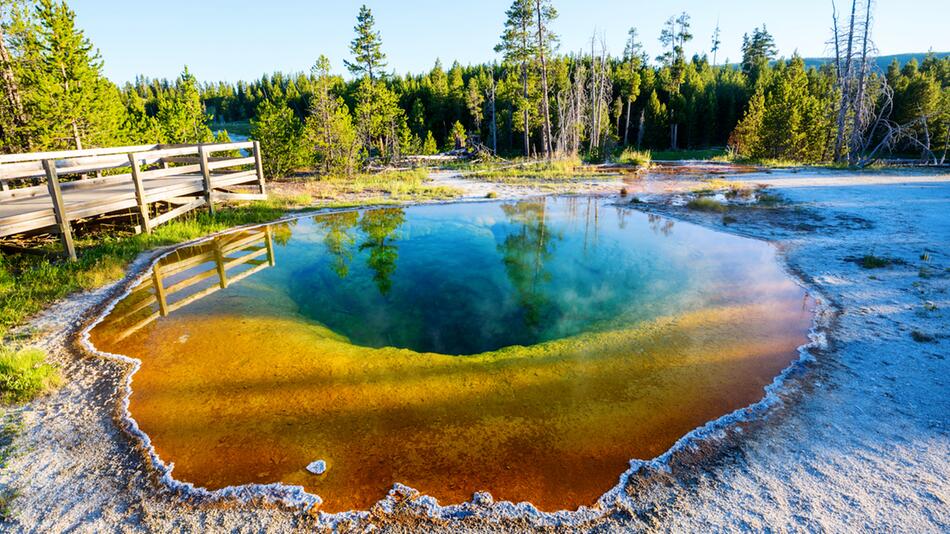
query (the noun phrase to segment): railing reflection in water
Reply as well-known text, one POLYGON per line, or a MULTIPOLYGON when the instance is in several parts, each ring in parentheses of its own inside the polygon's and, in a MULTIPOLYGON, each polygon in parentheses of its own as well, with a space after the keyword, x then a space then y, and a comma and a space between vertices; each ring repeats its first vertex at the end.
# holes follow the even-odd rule
POLYGON ((204 243, 180 249, 163 258, 152 267, 150 276, 133 289, 127 297, 123 299, 109 317, 106 325, 114 335, 110 341, 117 344, 158 319, 241 281, 265 269, 276 265, 274 249, 273 229, 269 225, 218 237, 204 243))

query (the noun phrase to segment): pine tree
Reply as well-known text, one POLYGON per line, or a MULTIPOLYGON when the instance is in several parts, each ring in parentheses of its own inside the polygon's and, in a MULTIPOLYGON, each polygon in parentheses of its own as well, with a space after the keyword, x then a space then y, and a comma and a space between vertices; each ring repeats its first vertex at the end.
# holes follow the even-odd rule
POLYGON ((26 36, 31 42, 24 43, 24 56, 20 74, 32 89, 24 97, 24 106, 31 119, 27 128, 34 146, 52 149, 76 148, 81 149, 86 145, 107 145, 125 137, 120 129, 125 122, 124 109, 119 98, 118 89, 101 75, 102 62, 98 52, 75 24, 75 13, 62 2, 40 0, 35 8, 36 32, 26 36))
POLYGON ((381 40, 380 33, 375 30, 375 20, 370 9, 366 5, 362 5, 357 20, 357 25, 353 28, 357 35, 351 43, 350 50, 355 61, 345 61, 345 64, 352 74, 359 76, 368 76, 370 80, 374 80, 387 65, 385 61, 386 57, 381 48, 381 40))
POLYGON ((257 118, 251 121, 251 137, 260 142, 263 156, 263 165, 264 173, 269 177, 281 177, 285 176, 295 169, 300 163, 301 149, 302 125, 291 109, 283 102, 272 102, 264 100, 258 109, 257 118))
POLYGON ((525 158, 530 156, 529 80, 529 63, 535 55, 535 47, 532 29, 534 25, 534 6, 532 0, 515 0, 506 12, 505 30, 501 36, 501 42, 495 47, 495 51, 502 53, 506 62, 513 65, 518 65, 520 69, 522 85, 522 99, 519 103, 523 117, 523 129, 524 151, 525 158))
POLYGON ((399 157, 399 131, 404 120, 404 113, 398 104, 398 96, 383 83, 374 83, 368 78, 364 78, 357 89, 355 115, 356 127, 364 148, 368 155, 375 155, 385 159, 394 159, 399 157))
POLYGON ((176 81, 174 87, 159 99, 157 105, 157 118, 163 129, 165 141, 174 144, 183 144, 206 143, 213 141, 213 135, 208 125, 210 118, 207 114, 201 98, 197 80, 190 72, 186 66, 182 73, 176 81))
POLYGON ((750 79, 750 85, 754 86, 762 70, 767 67, 768 63, 776 57, 777 50, 772 36, 763 24, 762 28, 755 28, 751 37, 747 34, 743 35, 742 51, 743 55, 741 66, 742 70, 750 79))
POLYGON ((466 148, 467 136, 464 126, 457 120, 453 125, 449 139, 447 139, 446 147, 450 150, 466 148))
POLYGON ((24 36, 36 31, 35 25, 29 24, 26 11, 20 0, 0 0, 0 86, 2 86, 2 101, 0 101, 0 150, 7 152, 18 152, 32 149, 32 140, 28 133, 28 117, 24 104, 24 87, 16 72, 17 63, 7 41, 24 41, 24 36))
POLYGON ((632 108, 640 93, 640 70, 642 66, 643 57, 642 44, 638 41, 636 28, 630 28, 624 53, 623 62, 618 69, 616 75, 620 88, 620 93, 626 108, 625 125, 617 130, 623 132, 622 139, 624 147, 628 145, 632 108))
POLYGON ((710 50, 713 55, 713 66, 717 66, 717 54, 721 46, 720 31, 719 22, 717 18, 717 23, 712 35, 711 46, 710 50))
POLYGON ((433 155, 438 153, 438 149, 436 141, 431 131, 427 131, 426 138, 423 145, 422 150, 422 154, 427 155, 433 155))
POLYGON ((310 159, 325 174, 342 174, 351 175, 359 165, 361 159, 357 134, 349 111, 342 98, 336 96, 333 92, 334 79, 330 72, 330 64, 329 59, 321 55, 313 69, 315 80, 310 113, 306 123, 305 136, 310 159))

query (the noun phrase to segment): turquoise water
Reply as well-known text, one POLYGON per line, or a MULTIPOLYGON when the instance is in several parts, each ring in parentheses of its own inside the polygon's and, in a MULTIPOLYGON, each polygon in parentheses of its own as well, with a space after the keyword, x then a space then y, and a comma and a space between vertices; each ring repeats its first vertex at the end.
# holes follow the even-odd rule
POLYGON ((517 202, 459 204, 340 213, 299 220, 292 230, 293 238, 276 248, 278 269, 263 273, 255 282, 276 285, 290 296, 301 314, 347 337, 354 344, 370 347, 395 347, 447 354, 473 354, 513 345, 526 345, 636 321, 710 302, 723 296, 703 289, 711 279, 754 277, 762 255, 771 251, 757 243, 617 207, 593 198, 544 198, 517 202))

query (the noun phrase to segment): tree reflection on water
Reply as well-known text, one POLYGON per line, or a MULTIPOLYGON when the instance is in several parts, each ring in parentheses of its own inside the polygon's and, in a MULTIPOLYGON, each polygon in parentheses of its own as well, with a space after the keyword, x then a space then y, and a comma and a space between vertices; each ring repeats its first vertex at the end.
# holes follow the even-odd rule
POLYGON ((374 273, 373 278, 381 294, 387 295, 392 285, 391 276, 395 272, 398 255, 398 247, 395 243, 394 233, 405 221, 405 214, 402 208, 386 208, 366 211, 359 222, 360 230, 366 235, 366 240, 358 246, 360 251, 369 250, 367 265, 374 273))
POLYGON ((356 210, 324 214, 313 218, 317 226, 327 232, 324 238, 324 246, 332 258, 331 270, 340 278, 345 278, 349 272, 349 263, 352 259, 353 253, 353 247, 356 242, 356 234, 355 229, 359 219, 359 214, 356 210))
POLYGON ((550 312, 551 302, 544 292, 542 285, 551 280, 551 274, 545 270, 545 263, 552 258, 554 250, 554 241, 560 238, 553 234, 546 223, 546 198, 519 201, 512 204, 503 204, 501 208, 513 229, 498 246, 509 279, 516 292, 517 298, 522 309, 525 326, 535 331, 544 324, 543 317, 550 312))

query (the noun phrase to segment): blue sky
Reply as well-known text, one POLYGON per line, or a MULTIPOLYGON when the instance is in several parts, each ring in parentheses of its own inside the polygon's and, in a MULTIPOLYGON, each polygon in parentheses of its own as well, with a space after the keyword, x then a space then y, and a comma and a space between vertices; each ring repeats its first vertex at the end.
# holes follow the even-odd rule
MULTIPOLYGON (((158 2, 135 0, 70 0, 79 23, 104 56, 106 74, 120 84, 141 73, 154 77, 175 77, 186 63, 202 81, 252 79, 273 71, 307 71, 320 53, 327 55, 341 74, 360 1, 286 0, 163 0, 158 2)), ((621 54, 628 27, 636 26, 651 56, 657 55, 660 27, 667 17, 685 10, 692 16, 694 39, 688 46, 688 53, 709 51, 712 32, 718 18, 723 36, 719 60, 739 58, 742 34, 764 23, 775 37, 781 54, 787 56, 796 51, 805 56, 825 55, 831 16, 831 0, 761 1, 744 0, 659 2, 646 0, 553 0, 561 15, 553 28, 561 37, 561 50, 589 49, 592 31, 605 32, 610 52, 621 54)), ((479 0, 464 2, 425 0, 369 0, 364 2, 373 10, 391 69, 401 73, 428 70, 438 57, 447 65, 456 60, 463 64, 491 61, 510 0, 479 0)), ((950 51, 946 0, 876 1, 874 37, 881 54, 926 51, 950 51)))

